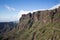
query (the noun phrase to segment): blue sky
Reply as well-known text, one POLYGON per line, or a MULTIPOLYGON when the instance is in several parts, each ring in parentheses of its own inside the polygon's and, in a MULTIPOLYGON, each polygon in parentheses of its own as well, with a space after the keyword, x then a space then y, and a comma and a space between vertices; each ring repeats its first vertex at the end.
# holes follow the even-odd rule
POLYGON ((17 16, 19 16, 20 18, 21 14, 23 14, 25 10, 25 13, 27 13, 27 11, 39 10, 39 9, 48 9, 58 4, 60 4, 60 0, 0 0, 0 22, 3 22, 3 21, 16 21, 18 17, 17 16), (21 13, 21 10, 23 13, 21 13), (24 10, 24 11, 23 11, 24 10), (19 16, 20 15, 20 16, 19 16))

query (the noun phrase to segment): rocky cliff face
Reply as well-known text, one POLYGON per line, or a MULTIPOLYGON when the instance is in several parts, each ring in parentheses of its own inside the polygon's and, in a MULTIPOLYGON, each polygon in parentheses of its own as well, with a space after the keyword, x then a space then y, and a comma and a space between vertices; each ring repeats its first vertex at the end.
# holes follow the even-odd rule
POLYGON ((19 26, 24 28, 28 26, 24 26, 26 25, 30 24, 29 25, 31 24, 31 27, 33 23, 39 21, 44 24, 45 23, 53 22, 51 23, 55 22, 59 22, 60 18, 60 6, 59 8, 51 10, 40 11, 32 12, 34 13, 23 14, 21 18, 20 17, 20 21, 19 26), (25 21, 25 22, 24 23, 24 21, 25 21), (27 21, 27 22, 26 23, 26 21, 27 21), (22 22, 22 23, 21 24, 21 22, 22 22))
POLYGON ((35 21, 33 22, 41 21, 45 22, 42 20, 46 19, 46 22, 49 21, 47 22, 51 21, 49 22, 53 21, 55 15, 60 13, 60 6, 58 9, 50 10, 40 11, 32 12, 34 13, 23 14, 20 21, 23 20, 27 19, 31 19, 35 21), (48 18, 49 17, 51 18, 48 18), (51 20, 48 20, 49 19, 51 20))
POLYGON ((38 11, 31 13, 30 12, 27 14, 23 14, 19 21, 19 22, 16 28, 9 32, 5 34, 1 34, 4 35, 0 37, 1 40, 60 40, 60 7, 52 10, 38 11))

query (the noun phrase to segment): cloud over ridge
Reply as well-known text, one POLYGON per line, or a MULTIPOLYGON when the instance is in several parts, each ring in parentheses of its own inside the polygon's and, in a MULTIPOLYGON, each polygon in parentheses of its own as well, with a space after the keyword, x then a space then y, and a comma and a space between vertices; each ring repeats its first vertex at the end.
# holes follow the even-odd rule
POLYGON ((60 5, 60 4, 58 4, 50 8, 48 9, 51 10, 52 10, 59 7, 60 5))

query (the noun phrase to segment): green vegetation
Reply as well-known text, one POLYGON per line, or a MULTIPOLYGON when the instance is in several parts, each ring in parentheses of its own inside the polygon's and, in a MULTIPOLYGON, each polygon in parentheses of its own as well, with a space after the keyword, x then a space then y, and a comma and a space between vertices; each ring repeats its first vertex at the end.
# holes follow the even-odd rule
MULTIPOLYGON (((32 27, 29 29, 25 29, 18 32, 14 30, 15 32, 14 33, 10 32, 9 32, 7 36, 8 36, 9 40, 60 40, 60 22, 58 22, 50 23, 50 22, 46 24, 41 24, 38 20, 38 22, 33 23, 32 27), (11 35, 11 33, 12 33, 12 34, 11 35)), ((7 38, 6 37, 6 39, 7 39, 7 38)))

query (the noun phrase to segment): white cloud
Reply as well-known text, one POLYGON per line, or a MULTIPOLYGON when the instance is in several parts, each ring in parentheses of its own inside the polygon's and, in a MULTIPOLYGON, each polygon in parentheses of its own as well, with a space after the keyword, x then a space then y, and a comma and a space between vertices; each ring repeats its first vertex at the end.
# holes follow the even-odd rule
POLYGON ((15 11, 15 8, 11 7, 7 5, 4 5, 5 7, 6 8, 10 11, 15 11))
POLYGON ((58 4, 50 8, 48 9, 51 10, 52 10, 59 7, 60 5, 60 4, 58 4))

